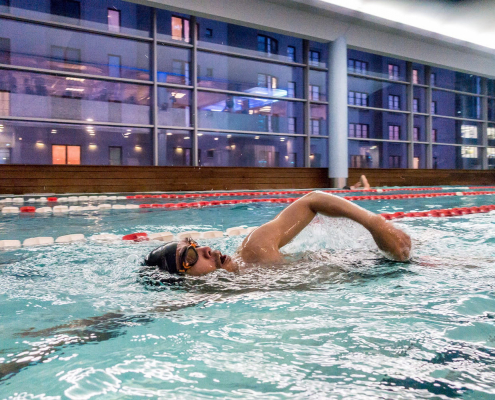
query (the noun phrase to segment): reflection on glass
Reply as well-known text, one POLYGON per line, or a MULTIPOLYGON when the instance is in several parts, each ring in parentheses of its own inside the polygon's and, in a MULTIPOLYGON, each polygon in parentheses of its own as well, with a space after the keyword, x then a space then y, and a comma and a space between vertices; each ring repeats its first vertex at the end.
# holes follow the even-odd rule
POLYGON ((96 75, 111 76, 133 79, 149 80, 150 45, 146 43, 135 41, 66 30, 10 20, 2 20, 0 27, 0 38, 2 51, 9 54, 8 60, 2 60, 14 65, 96 75), (112 68, 115 61, 115 57, 119 58, 119 73, 117 76, 112 68), (114 57, 112 64, 110 57, 114 57), (70 36, 70 41, 66 40, 70 36))
POLYGON ((310 134, 314 136, 328 136, 327 111, 327 105, 321 105, 311 104, 310 109, 310 134))
POLYGON ((160 166, 188 166, 192 165, 192 132, 175 130, 168 130, 160 129, 158 135, 158 161, 160 166))
POLYGON ((474 146, 449 146, 433 145, 433 169, 481 169, 481 153, 480 149, 474 146))
POLYGON ((415 143, 414 148, 413 169, 426 169, 427 151, 427 145, 422 145, 416 144, 415 143))
POLYGON ((413 84, 426 84, 425 73, 425 66, 421 64, 413 63, 412 66, 412 73, 411 80, 413 84))
POLYGON ((276 97, 302 97, 303 91, 302 85, 303 79, 303 72, 302 68, 274 64, 258 61, 248 60, 202 52, 198 52, 198 85, 202 87, 243 92, 254 94, 265 95, 276 97))
POLYGON ((348 118, 349 128, 348 133, 349 137, 358 138, 371 138, 391 140, 407 140, 407 118, 406 114, 398 113, 393 113, 371 110, 360 110, 348 108, 348 118))
POLYGON ((407 86, 404 84, 399 84, 377 81, 369 79, 365 79, 348 76, 349 105, 355 105, 366 106, 396 110, 407 110, 407 86), (367 99, 365 103, 357 101, 359 99, 363 99, 363 95, 367 99))
POLYGON ((309 99, 316 101, 327 101, 327 97, 326 72, 319 71, 315 71, 311 70, 309 73, 309 99))
POLYGON ((488 169, 495 169, 495 147, 488 147, 487 150, 488 165, 488 169))
POLYGON ((157 75, 157 81, 176 84, 191 85, 190 62, 190 51, 186 49, 178 48, 170 46, 158 45, 157 50, 157 64, 158 68, 157 75))
POLYGON ((481 78, 474 75, 438 68, 431 68, 431 72, 434 78, 432 84, 434 86, 477 94, 481 94, 481 78))
POLYGON ((24 122, 0 120, 0 151, 4 147, 9 149, 10 164, 71 164, 94 165, 115 165, 115 153, 119 153, 120 165, 151 165, 152 159, 152 137, 150 129, 138 128, 113 127, 90 125, 79 125, 33 122, 24 122))
POLYGON ((319 168, 328 168, 328 139, 318 138, 311 138, 310 151, 310 167, 319 168))
POLYGON ((436 104, 435 109, 435 114, 442 115, 460 117, 474 119, 482 119, 482 102, 480 97, 469 96, 448 92, 433 90, 432 95, 432 101, 436 104))
POLYGON ((474 122, 449 119, 437 117, 433 118, 432 126, 436 133, 436 142, 443 143, 472 144, 481 144, 482 124, 474 122))
POLYGON ((488 124, 487 131, 487 133, 488 145, 493 146, 495 146, 495 124, 488 124))
POLYGON ((348 72, 383 78, 392 80, 405 81, 406 79, 406 63, 405 61, 377 55, 356 50, 348 49, 348 72))
POLYGON ((350 168, 407 168, 407 147, 405 143, 376 142, 370 141, 348 140, 348 153, 349 157, 348 164, 350 168))
POLYGON ((302 133, 303 129, 303 107, 301 103, 270 99, 238 96, 216 93, 198 92, 198 111, 199 127, 203 129, 222 129, 246 131, 251 131, 285 133, 302 133))
POLYGON ((198 135, 199 154, 199 166, 223 166, 246 167, 302 167, 304 163, 303 159, 304 155, 303 145, 304 141, 302 137, 293 137, 270 135, 229 134, 209 132, 203 132, 198 135))
POLYGON ((158 87, 158 124, 165 126, 173 126, 190 127, 190 90, 181 90, 169 88, 158 87))
POLYGON ((144 86, 79 78, 48 75, 16 71, 8 71, 2 70, 0 74, 0 91, 8 92, 9 111, 7 115, 22 117, 46 118, 141 124, 150 124, 150 91, 148 86, 144 86))
POLYGON ((148 37, 150 35, 151 19, 151 8, 141 5, 131 3, 119 0, 113 0, 109 9, 110 2, 78 1, 21 1, 11 2, 10 7, 0 7, 0 11, 13 15, 43 21, 50 21, 73 25, 105 31, 116 32, 132 35, 148 37), (115 21, 115 15, 109 20, 109 10, 119 13, 119 31, 116 30, 115 21))

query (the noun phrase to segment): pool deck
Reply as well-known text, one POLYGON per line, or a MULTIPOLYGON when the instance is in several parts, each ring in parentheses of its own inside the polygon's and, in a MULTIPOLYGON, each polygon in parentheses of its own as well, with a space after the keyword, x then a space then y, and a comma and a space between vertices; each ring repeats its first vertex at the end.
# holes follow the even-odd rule
MULTIPOLYGON (((229 190, 296 189, 309 188, 331 188, 327 168, 252 168, 230 167, 175 167, 131 166, 82 166, 60 165, 0 165, 0 194, 55 193, 97 193, 120 192, 181 191, 229 190)), ((373 187, 390 186, 495 185, 495 170, 436 170, 402 169, 349 169, 349 184, 356 182, 361 174, 365 174, 373 187)))

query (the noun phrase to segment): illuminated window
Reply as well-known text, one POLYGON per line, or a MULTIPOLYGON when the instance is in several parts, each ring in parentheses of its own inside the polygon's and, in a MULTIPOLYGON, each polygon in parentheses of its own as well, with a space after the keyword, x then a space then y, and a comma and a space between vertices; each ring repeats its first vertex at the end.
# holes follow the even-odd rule
POLYGON ((367 138, 370 136, 368 135, 369 129, 369 125, 365 124, 358 124, 350 123, 349 126, 349 137, 362 138, 367 138))
POLYGON ((488 139, 495 139, 495 127, 488 127, 487 129, 487 133, 488 139))
POLYGON ((262 35, 258 35, 258 51, 260 51, 269 54, 278 54, 278 41, 268 36, 262 35))
POLYGON ((367 74, 368 68, 368 63, 360 60, 350 59, 348 61, 348 71, 352 73, 363 74, 363 75, 367 74))
POLYGON ((431 104, 431 114, 436 114, 437 110, 437 103, 436 101, 432 101, 431 104))
POLYGON ((412 79, 412 83, 414 84, 418 84, 419 82, 418 75, 418 71, 417 69, 413 69, 412 79))
POLYGON ((270 75, 258 73, 258 87, 266 88, 271 89, 276 89, 277 87, 278 79, 275 77, 270 75))
POLYGON ((461 157, 464 158, 478 158, 478 149, 477 147, 469 146, 462 146, 461 149, 461 157))
POLYGON ((310 85, 310 100, 314 100, 318 101, 319 99, 319 97, 320 87, 316 85, 310 85))
POLYGON ((171 19, 172 39, 177 40, 182 40, 186 42, 190 42, 190 31, 189 20, 185 18, 177 17, 173 16, 171 19))
POLYGON ((436 75, 435 73, 431 73, 430 78, 430 84, 431 86, 435 86, 436 84, 436 75))
POLYGON ((359 92, 349 91, 348 98, 348 104, 351 105, 364 106, 368 106, 368 94, 366 93, 359 92))
POLYGON ((396 125, 389 125, 389 140, 399 140, 400 138, 400 126, 396 125))
POLYGON ((431 133, 432 141, 433 142, 437 142, 437 129, 432 129, 431 133))
POLYGON ((417 113, 419 109, 419 98, 414 98, 413 101, 413 112, 417 113))
POLYGON ((310 50, 309 55, 309 65, 314 66, 319 66, 320 60, 320 51, 310 50))
POLYGON ((397 65, 392 64, 388 64, 388 69, 389 79, 392 80, 399 80, 399 66, 397 65))
POLYGON ((11 156, 11 149, 9 148, 0 148, 0 164, 10 164, 11 156))
POLYGON ((287 56, 289 60, 290 61, 294 62, 296 61, 296 57, 295 53, 296 51, 295 47, 291 46, 288 46, 287 51, 287 56))
POLYGON ((60 145, 52 145, 52 164, 63 164, 76 165, 80 165, 80 146, 60 145))
POLYGON ((10 114, 10 92, 6 91, 0 91, 0 115, 3 116, 9 116, 10 114))
POLYGON ((467 125, 463 124, 462 126, 461 124, 461 135, 463 138, 472 139, 477 139, 478 137, 478 129, 476 125, 467 125))
POLYGON ((389 95, 388 98, 388 105, 389 109, 395 110, 399 110, 400 108, 400 100, 399 96, 393 95, 389 95))
POLYGON ((120 19, 121 15, 120 14, 120 10, 112 9, 108 8, 108 27, 109 31, 114 32, 120 32, 120 19))

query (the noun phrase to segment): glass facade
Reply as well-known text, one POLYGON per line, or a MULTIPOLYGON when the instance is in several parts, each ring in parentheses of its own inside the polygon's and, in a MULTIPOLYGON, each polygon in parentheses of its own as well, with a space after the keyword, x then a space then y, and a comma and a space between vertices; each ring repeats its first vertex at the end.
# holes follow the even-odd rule
POLYGON ((494 168, 493 151, 489 146, 495 146, 495 85, 493 80, 454 71, 399 60, 355 50, 348 50, 348 79, 349 167, 390 168, 478 169, 494 168), (366 142, 362 139, 379 140, 374 142, 366 142))
MULTIPOLYGON (((45 164, 286 167, 328 167, 329 148, 328 129, 328 44, 116 0, 105 0, 95 3, 88 0, 49 0, 41 2, 12 0, 0 3, 0 164, 45 164)), ((349 49, 348 54, 348 119, 349 167, 495 169, 495 81, 477 76, 349 49)))

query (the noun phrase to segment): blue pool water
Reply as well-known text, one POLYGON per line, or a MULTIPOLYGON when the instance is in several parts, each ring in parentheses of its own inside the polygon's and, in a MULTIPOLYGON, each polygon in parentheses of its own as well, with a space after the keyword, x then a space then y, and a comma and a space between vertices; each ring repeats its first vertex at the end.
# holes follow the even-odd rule
MULTIPOLYGON (((137 281, 137 273, 142 257, 158 244, 151 242, 103 244, 88 241, 78 244, 29 248, 0 252, 0 398, 52 399, 225 398, 284 399, 288 398, 379 399, 495 399, 495 213, 457 217, 404 219, 394 223, 413 237, 414 249, 412 262, 404 265, 383 259, 366 230, 349 221, 319 217, 284 249, 292 261, 289 265, 234 275, 221 270, 205 277, 185 279, 184 285, 150 289, 137 281)), ((81 233, 87 235, 107 233, 204 231, 262 224, 276 215, 284 205, 259 203, 198 209, 87 213, 65 216, 0 216, 0 240, 81 233)), ((356 202, 372 212, 413 211, 494 204, 494 195, 356 202)), ((244 237, 202 241, 224 252, 233 253, 244 237)))

